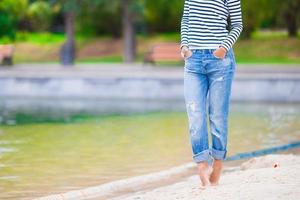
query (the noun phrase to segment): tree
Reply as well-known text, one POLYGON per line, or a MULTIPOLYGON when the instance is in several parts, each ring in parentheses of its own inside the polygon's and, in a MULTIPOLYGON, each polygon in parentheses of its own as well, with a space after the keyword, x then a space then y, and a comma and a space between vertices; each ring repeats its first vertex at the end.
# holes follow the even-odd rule
POLYGON ((81 1, 79 0, 50 0, 50 4, 53 5, 60 5, 63 11, 65 20, 65 26, 66 40, 62 46, 60 52, 60 59, 61 63, 65 66, 71 66, 74 64, 75 56, 75 34, 74 29, 75 13, 81 1))
POLYGON ((134 62, 136 54, 136 48, 135 29, 133 19, 133 15, 131 11, 130 13, 130 2, 131 4, 132 0, 123 0, 121 1, 122 13, 122 18, 123 30, 124 50, 124 54, 123 56, 124 62, 134 62))
POLYGON ((124 62, 133 62, 135 59, 135 33, 134 20, 139 14, 140 8, 139 10, 141 3, 145 0, 123 0, 119 1, 101 0, 85 0, 87 1, 79 0, 49 0, 53 4, 57 4, 57 3, 61 5, 64 11, 65 15, 65 27, 67 38, 66 42, 63 45, 61 51, 61 60, 63 65, 68 66, 72 65, 74 63, 75 55, 74 25, 75 17, 76 13, 82 5, 86 4, 91 5, 114 6, 120 6, 122 9, 122 14, 124 45, 124 62))
POLYGON ((37 31, 46 31, 48 30, 50 26, 53 13, 50 6, 47 2, 41 1, 37 1, 29 5, 27 12, 27 16, 29 20, 30 24, 32 30, 37 31))
POLYGON ((279 7, 281 15, 284 20, 286 27, 288 31, 288 35, 291 37, 296 37, 298 32, 299 21, 300 15, 300 0, 289 0, 281 1, 283 0, 278 0, 279 7))
POLYGON ((16 32, 18 20, 25 16, 25 14, 28 4, 27 0, 1 0, 0 3, 0 37, 4 37, 5 36, 9 38, 10 40, 14 40, 16 32))
POLYGON ((270 9, 270 5, 274 5, 271 2, 275 0, 241 0, 242 11, 244 28, 242 33, 241 36, 243 38, 249 39, 254 31, 259 28, 264 20, 265 19, 269 17, 274 11, 274 6, 272 11, 272 9, 270 9))
POLYGON ((122 29, 119 27, 122 27, 122 18, 121 7, 119 1, 102 2, 97 4, 93 3, 92 5, 89 1, 84 1, 82 3, 76 19, 76 30, 87 35, 95 36, 98 35, 111 34, 115 38, 120 38, 122 35, 122 29))
POLYGON ((182 0, 173 0, 170 4, 170 0, 148 0, 145 4, 145 20, 147 24, 149 32, 178 32, 180 28, 180 23, 182 15, 184 1, 182 0))

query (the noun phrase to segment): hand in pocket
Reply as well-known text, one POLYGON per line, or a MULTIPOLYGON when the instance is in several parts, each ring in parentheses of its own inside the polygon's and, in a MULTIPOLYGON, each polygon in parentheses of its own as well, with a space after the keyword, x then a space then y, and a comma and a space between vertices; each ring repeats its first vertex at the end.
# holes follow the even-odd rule
POLYGON ((183 46, 181 50, 181 55, 183 59, 184 59, 188 58, 192 56, 192 52, 188 47, 184 46, 183 46))
POLYGON ((225 56, 227 51, 226 50, 224 47, 221 47, 217 49, 213 52, 213 54, 216 58, 223 59, 224 59, 225 56))

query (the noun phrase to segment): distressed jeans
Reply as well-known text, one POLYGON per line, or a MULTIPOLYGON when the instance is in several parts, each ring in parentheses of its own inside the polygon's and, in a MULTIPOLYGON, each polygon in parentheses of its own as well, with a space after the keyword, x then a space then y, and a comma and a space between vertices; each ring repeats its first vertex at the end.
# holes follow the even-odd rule
POLYGON ((211 163, 212 159, 224 160, 226 158, 227 150, 228 118, 231 88, 236 66, 234 54, 232 48, 228 51, 223 59, 215 57, 213 54, 214 49, 193 49, 191 56, 185 59, 184 74, 184 94, 189 126, 190 139, 193 155, 193 160, 197 163, 204 161, 211 163), (207 114, 206 109, 207 103, 208 101, 208 115, 210 128, 210 132, 212 144, 211 148, 209 148, 207 121, 207 114))

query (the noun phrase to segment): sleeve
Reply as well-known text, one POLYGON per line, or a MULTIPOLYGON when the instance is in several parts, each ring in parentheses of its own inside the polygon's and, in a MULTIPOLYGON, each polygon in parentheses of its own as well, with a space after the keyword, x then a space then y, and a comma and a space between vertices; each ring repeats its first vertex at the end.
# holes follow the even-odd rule
POLYGON ((188 29, 189 13, 189 0, 185 0, 184 4, 184 8, 182 17, 181 22, 181 49, 184 46, 188 46, 188 29))
POLYGON ((227 51, 232 47, 238 38, 243 29, 242 16, 240 0, 228 0, 227 3, 230 19, 230 24, 231 29, 228 35, 225 39, 220 46, 220 47, 224 47, 227 51))

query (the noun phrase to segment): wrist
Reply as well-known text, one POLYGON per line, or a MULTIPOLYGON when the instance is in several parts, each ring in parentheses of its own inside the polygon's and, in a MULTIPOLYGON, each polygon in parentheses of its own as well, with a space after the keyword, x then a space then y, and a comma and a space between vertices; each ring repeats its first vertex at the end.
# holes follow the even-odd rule
POLYGON ((184 48, 188 48, 188 46, 186 45, 182 45, 180 49, 182 50, 184 48))

